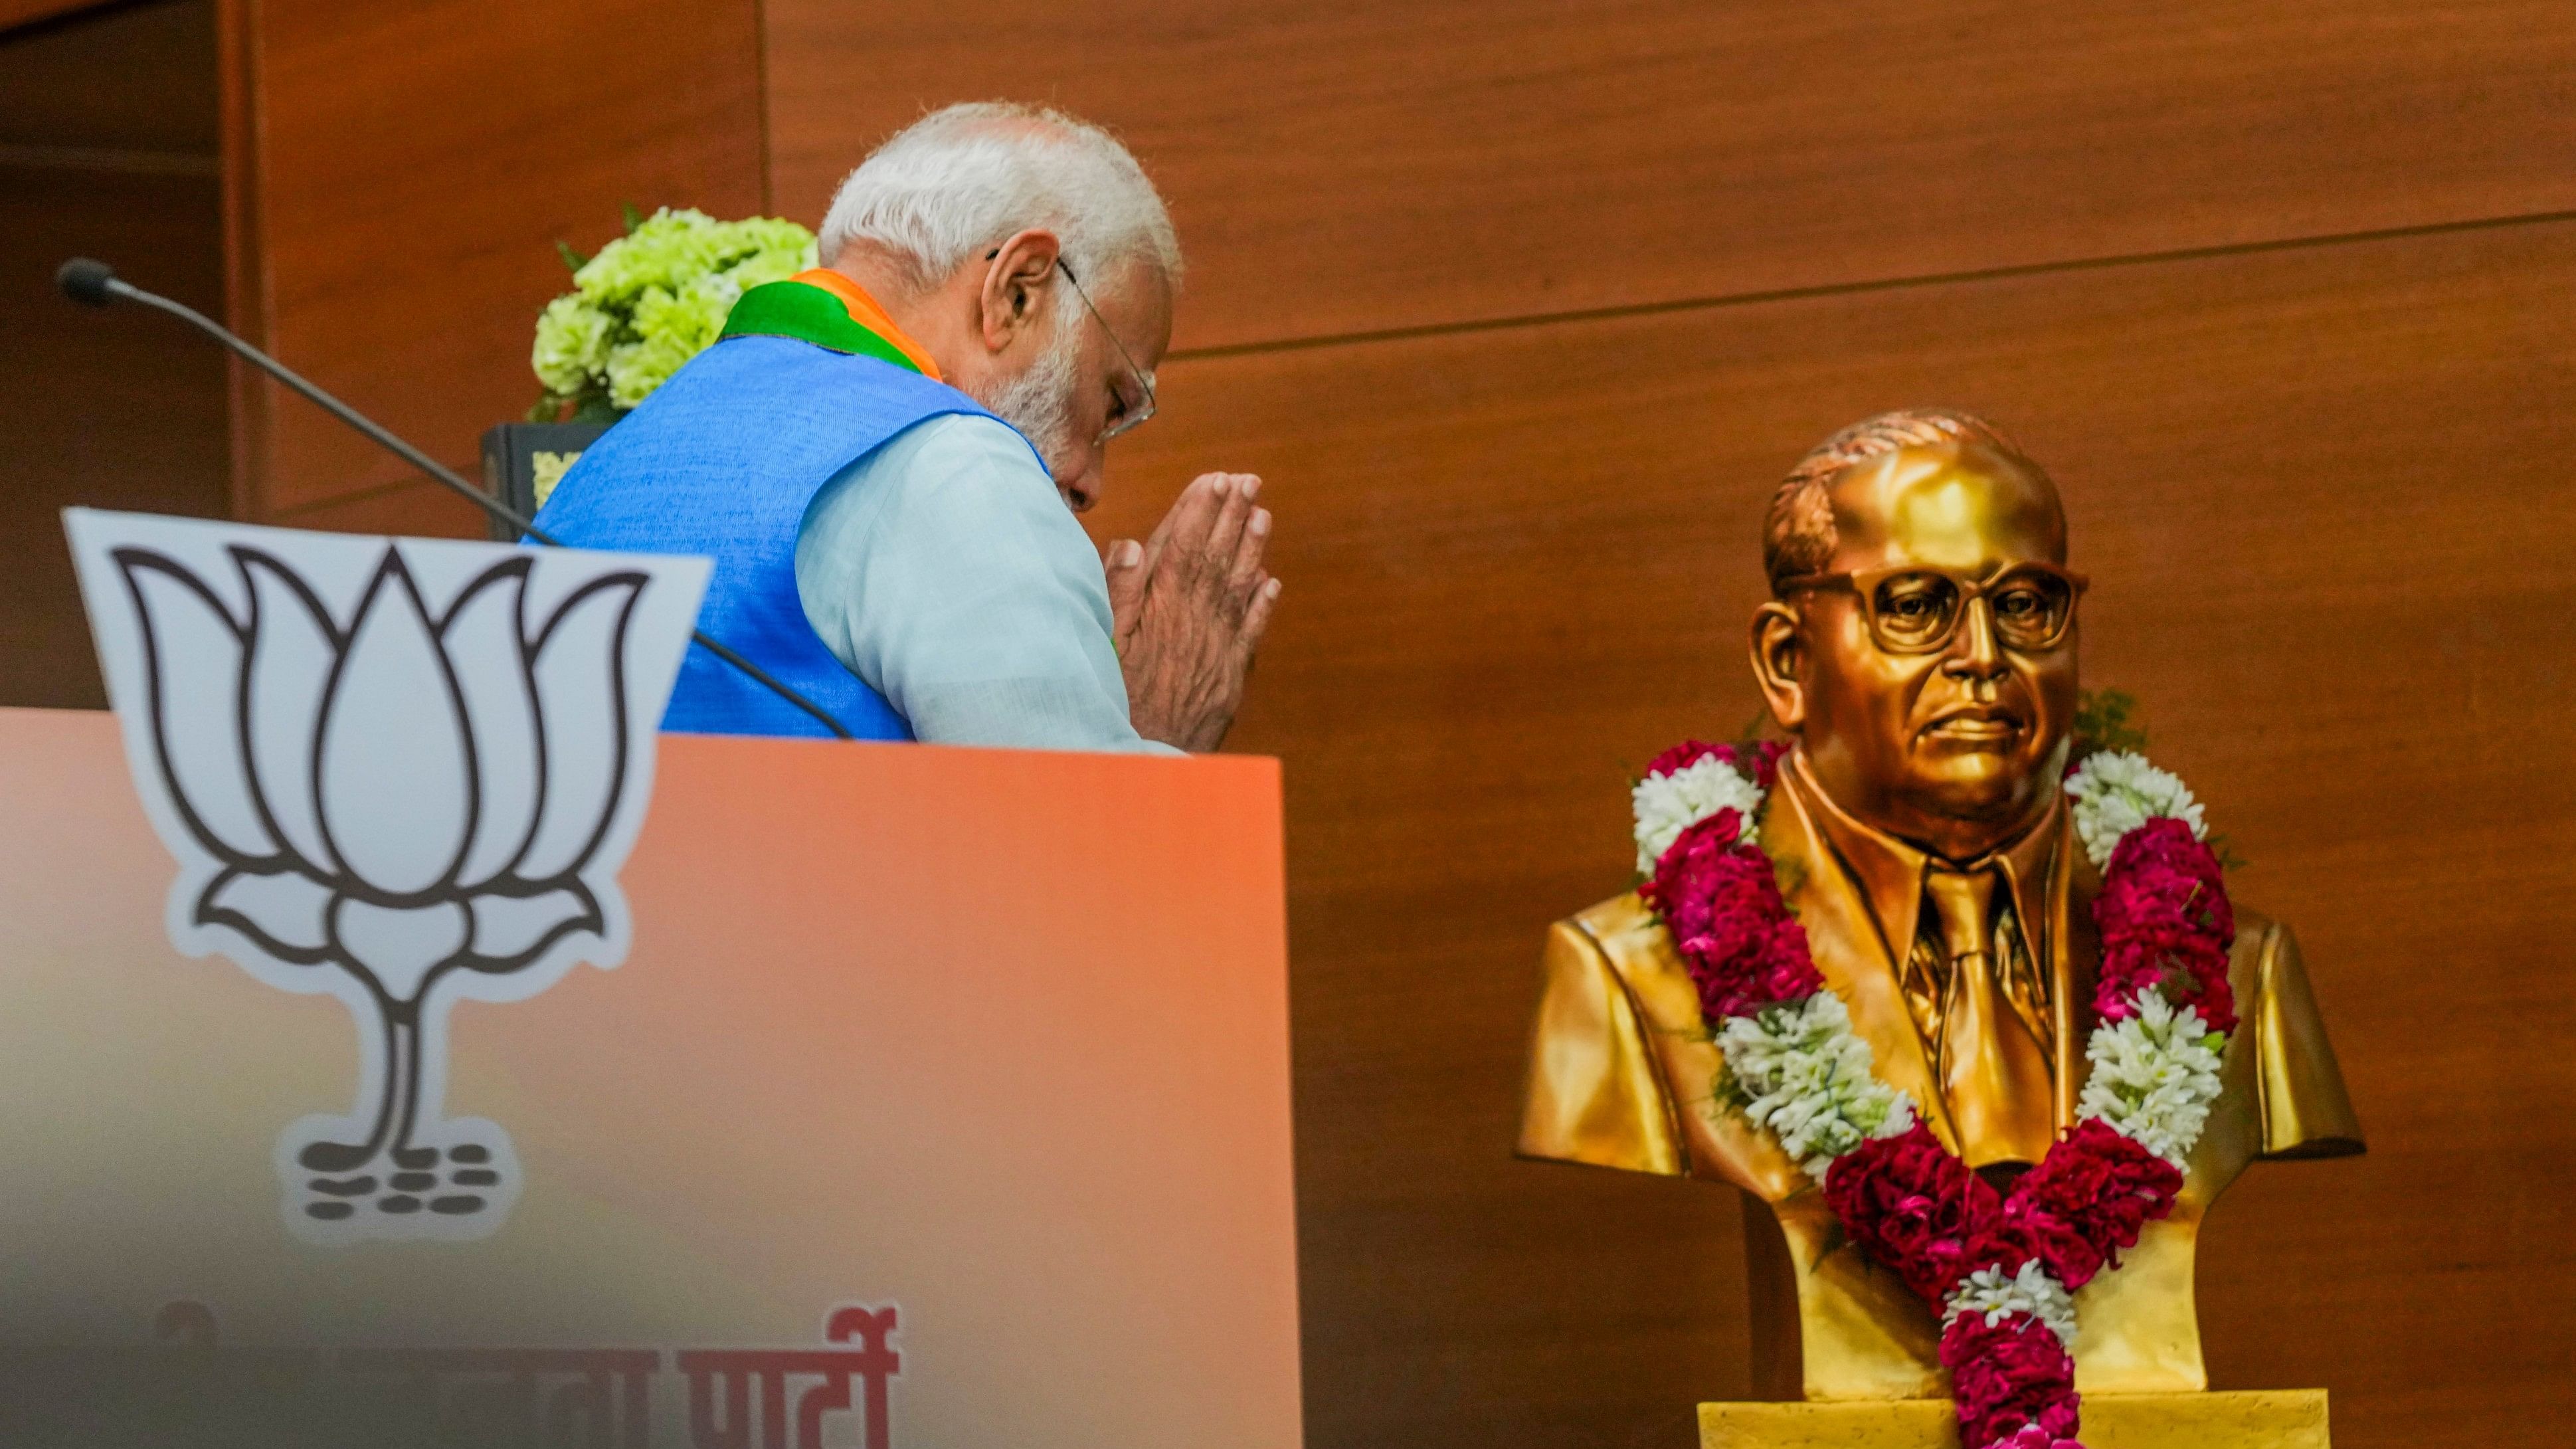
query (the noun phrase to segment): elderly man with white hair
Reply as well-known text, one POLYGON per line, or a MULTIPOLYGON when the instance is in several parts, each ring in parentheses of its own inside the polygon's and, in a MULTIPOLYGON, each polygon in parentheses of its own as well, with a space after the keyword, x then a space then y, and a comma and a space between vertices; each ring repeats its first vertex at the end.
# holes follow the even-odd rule
MULTIPOLYGON (((1154 414, 1154 369, 1168 347, 1182 258, 1164 204, 1134 158, 1108 133, 1055 111, 981 103, 939 110, 885 142, 844 181, 819 235, 823 267, 744 293, 717 341, 590 448, 551 495, 538 523, 567 544, 713 556, 703 627, 864 738, 1097 750, 1209 750, 1226 734, 1280 586, 1263 568, 1271 521, 1251 476, 1211 472, 1190 484, 1149 542, 1117 541, 1099 556, 1074 518, 1102 494, 1105 444, 1154 414)), ((713 733, 818 734, 823 725, 742 673, 693 650, 663 728, 713 733)))

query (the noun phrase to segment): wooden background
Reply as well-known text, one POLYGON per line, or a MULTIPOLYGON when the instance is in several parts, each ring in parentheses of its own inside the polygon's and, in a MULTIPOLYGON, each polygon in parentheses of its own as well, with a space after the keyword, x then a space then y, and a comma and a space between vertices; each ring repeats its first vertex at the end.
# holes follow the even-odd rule
POLYGON ((0 703, 61 706, 105 704, 57 512, 69 503, 204 514, 228 507, 225 371, 217 353, 160 318, 129 309, 95 313, 72 306, 53 286, 54 267, 73 254, 113 258, 160 290, 201 310, 220 311, 224 298, 218 168, 216 22, 209 0, 112 8, 82 16, 46 17, 47 5, 0 0, 0 469, 0 536, 10 540, 0 580, 0 703))
MULTIPOLYGON (((1233 746, 1286 759, 1309 1440, 1317 1446, 1688 1446, 1692 1403, 1746 1391, 1737 1205, 1723 1189, 1512 1161, 1508 1151, 1540 929, 1625 884, 1625 775, 1678 736, 1733 732, 1756 708, 1742 656, 1762 503, 1785 465, 1829 429, 1886 406, 1944 401, 1993 416, 2059 476, 2088 571, 2086 677, 2140 694, 2159 758, 2190 778, 2250 865, 2238 894, 2298 927, 2373 1147, 2362 1160, 2257 1168, 2213 1216, 2200 1292, 2220 1386, 2329 1386, 2346 1449, 2560 1443, 2575 1406, 2576 1009, 2564 984, 2576 922, 2576 499, 2565 476, 2576 436, 2576 11, 2552 2, 1775 3, 1156 0, 1104 10, 1004 0, 976 11, 829 0, 224 1, 225 191, 235 320, 452 461, 529 400, 528 324, 561 279, 550 244, 604 239, 622 201, 816 218, 838 174, 923 106, 996 95, 1051 100, 1119 128, 1167 188, 1194 268, 1158 423, 1118 449, 1101 534, 1142 532, 1191 472, 1223 465, 1266 475, 1287 595, 1233 746)), ((245 388, 231 415, 240 511, 315 525, 475 533, 476 520, 308 413, 245 388)))

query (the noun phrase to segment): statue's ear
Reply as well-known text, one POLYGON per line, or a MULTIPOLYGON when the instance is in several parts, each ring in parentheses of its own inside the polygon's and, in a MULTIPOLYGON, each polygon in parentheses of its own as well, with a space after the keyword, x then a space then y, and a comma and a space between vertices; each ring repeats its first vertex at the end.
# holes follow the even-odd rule
POLYGON ((1793 734, 1802 728, 1805 710, 1805 678, 1808 660, 1799 614, 1788 606, 1775 601, 1760 606, 1752 621, 1750 644, 1752 669, 1776 725, 1793 734))

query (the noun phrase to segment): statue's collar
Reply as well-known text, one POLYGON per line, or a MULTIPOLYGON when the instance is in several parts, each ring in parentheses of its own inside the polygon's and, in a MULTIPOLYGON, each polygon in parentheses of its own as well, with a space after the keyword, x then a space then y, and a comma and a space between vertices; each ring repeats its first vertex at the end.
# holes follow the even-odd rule
MULTIPOLYGON (((1784 760, 1780 778, 1860 887, 1895 967, 1901 972, 1916 937, 1925 873, 1933 858, 1915 846, 1854 819, 1835 804, 1815 780, 1802 747, 1784 760)), ((1970 869, 1991 865, 2001 870, 2009 886, 2016 916, 2034 943, 2051 919, 2047 895, 2053 850, 2064 832, 2065 802, 2061 795, 2041 819, 2018 839, 1963 867, 1970 869)))

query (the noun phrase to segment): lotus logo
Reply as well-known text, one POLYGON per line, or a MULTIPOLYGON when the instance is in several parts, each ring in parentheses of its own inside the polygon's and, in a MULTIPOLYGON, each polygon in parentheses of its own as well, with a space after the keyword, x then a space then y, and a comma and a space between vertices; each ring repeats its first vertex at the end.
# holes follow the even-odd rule
POLYGON ((624 955, 628 925, 614 877, 643 815, 653 735, 704 576, 693 561, 534 553, 500 546, 360 539, 74 512, 74 544, 139 786, 182 870, 168 905, 172 940, 190 955, 220 949, 270 986, 339 995, 360 1019, 362 1076, 355 1114, 307 1117, 289 1126, 275 1148, 289 1225, 309 1239, 484 1236, 500 1223, 522 1188, 508 1133, 487 1120, 443 1118, 446 1010, 456 999, 521 1000, 547 988, 580 960, 613 967, 624 955))

